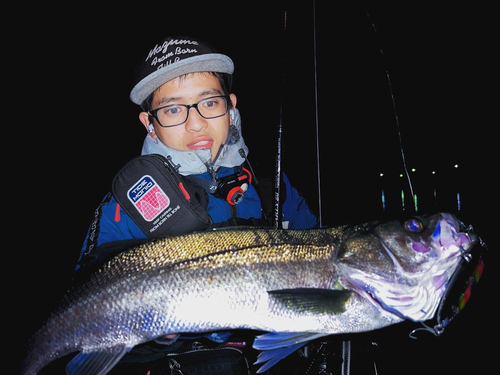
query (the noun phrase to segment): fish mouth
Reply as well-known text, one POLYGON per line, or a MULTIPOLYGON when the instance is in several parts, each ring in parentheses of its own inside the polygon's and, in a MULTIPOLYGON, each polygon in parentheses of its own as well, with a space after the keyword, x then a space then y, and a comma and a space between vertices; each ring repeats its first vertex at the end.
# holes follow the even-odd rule
POLYGON ((405 236, 406 242, 403 250, 396 247, 393 241, 389 241, 380 234, 375 234, 380 244, 378 248, 386 262, 387 266, 384 272, 377 273, 372 269, 353 267, 353 263, 345 264, 340 263, 341 271, 347 282, 358 292, 376 306, 406 319, 414 321, 424 321, 433 318, 446 290, 450 279, 461 261, 469 252, 478 239, 471 227, 466 227, 452 214, 441 213, 435 215, 431 221, 432 225, 425 238, 420 238, 416 236, 405 236))

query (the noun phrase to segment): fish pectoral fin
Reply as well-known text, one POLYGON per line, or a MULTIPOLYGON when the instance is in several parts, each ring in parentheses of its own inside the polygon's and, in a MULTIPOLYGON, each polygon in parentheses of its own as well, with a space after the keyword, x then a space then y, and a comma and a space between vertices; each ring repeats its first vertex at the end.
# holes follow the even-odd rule
POLYGON ((268 291, 269 296, 282 304, 286 308, 300 312, 320 313, 341 313, 345 311, 345 306, 352 292, 348 290, 319 289, 315 288, 298 288, 296 289, 287 289, 268 291))
POLYGON ((282 359, 299 349, 310 341, 324 336, 329 335, 324 333, 294 332, 290 333, 286 332, 273 332, 257 336, 254 341, 253 348, 262 351, 258 356, 255 364, 266 363, 258 369, 257 373, 263 373, 273 366, 282 359))
POLYGON ((66 373, 69 375, 84 375, 105 374, 111 370, 118 362, 131 348, 124 346, 116 346, 116 347, 105 349, 101 351, 89 352, 81 352, 74 357, 66 366, 66 373))

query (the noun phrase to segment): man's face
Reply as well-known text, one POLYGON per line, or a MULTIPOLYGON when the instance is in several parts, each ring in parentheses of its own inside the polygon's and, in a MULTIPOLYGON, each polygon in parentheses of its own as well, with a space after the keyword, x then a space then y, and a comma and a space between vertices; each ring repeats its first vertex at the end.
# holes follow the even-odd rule
MULTIPOLYGON (((202 149, 211 149, 212 161, 217 154, 221 145, 226 142, 231 121, 229 112, 223 116, 211 119, 206 119, 201 116, 195 108, 190 108, 187 121, 182 125, 166 128, 160 126, 155 120, 154 132, 164 144, 173 149, 183 151, 202 149)), ((164 84, 155 92, 152 103, 152 109, 173 104, 192 104, 209 97, 223 95, 224 93, 217 77, 208 73, 194 73, 188 75, 176 78, 164 84)), ((236 98, 234 94, 231 94, 231 99, 234 108, 236 104, 236 98)))

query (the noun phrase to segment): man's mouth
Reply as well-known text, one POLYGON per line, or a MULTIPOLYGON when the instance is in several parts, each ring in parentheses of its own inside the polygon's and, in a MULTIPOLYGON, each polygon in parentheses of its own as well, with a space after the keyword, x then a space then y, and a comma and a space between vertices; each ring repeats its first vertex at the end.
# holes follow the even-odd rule
POLYGON ((193 143, 191 143, 187 145, 189 149, 195 150, 198 149, 202 149, 211 148, 213 144, 213 141, 209 140, 200 140, 200 141, 193 143))

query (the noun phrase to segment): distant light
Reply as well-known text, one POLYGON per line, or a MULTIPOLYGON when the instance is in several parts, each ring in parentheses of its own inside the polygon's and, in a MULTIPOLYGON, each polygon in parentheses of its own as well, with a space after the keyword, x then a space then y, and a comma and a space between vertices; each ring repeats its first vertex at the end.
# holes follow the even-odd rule
POLYGON ((382 177, 385 175, 382 173, 380 173, 379 176, 382 177))
POLYGON ((454 168, 458 168, 458 164, 456 164, 455 163, 454 168))
POLYGON ((434 175, 436 174, 436 171, 434 171, 430 172, 434 175))
POLYGON ((399 177, 403 177, 403 174, 400 174, 399 177))
POLYGON ((411 169, 412 172, 416 172, 416 169, 414 168, 411 169))

